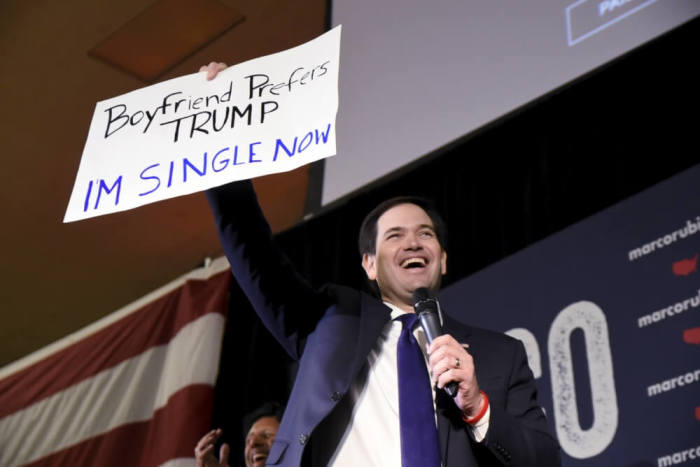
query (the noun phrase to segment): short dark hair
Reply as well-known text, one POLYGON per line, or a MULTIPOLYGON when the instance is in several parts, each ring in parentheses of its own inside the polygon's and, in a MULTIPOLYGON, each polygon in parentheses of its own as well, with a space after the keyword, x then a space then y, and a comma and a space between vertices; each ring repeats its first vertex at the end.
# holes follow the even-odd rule
POLYGON ((443 250, 445 250, 446 238, 446 231, 445 224, 441 217, 430 201, 423 198, 411 196, 401 196, 392 198, 381 203, 366 215, 361 225, 358 240, 358 246, 360 255, 376 253, 377 225, 379 219, 385 212, 394 207, 401 204, 413 204, 424 210, 433 223, 433 227, 439 243, 443 250))
POLYGON ((274 417, 280 422, 285 409, 283 405, 277 402, 271 401, 272 402, 267 402, 258 407, 244 416, 243 420, 244 436, 246 436, 254 423, 261 418, 266 417, 274 417))

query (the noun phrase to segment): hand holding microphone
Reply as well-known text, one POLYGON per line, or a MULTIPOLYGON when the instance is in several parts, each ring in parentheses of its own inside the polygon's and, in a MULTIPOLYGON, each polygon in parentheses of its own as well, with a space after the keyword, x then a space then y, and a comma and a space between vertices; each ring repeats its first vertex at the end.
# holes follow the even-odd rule
POLYGON ((437 383, 441 383, 446 393, 450 395, 467 418, 474 417, 488 402, 482 398, 481 392, 476 377, 473 359, 466 350, 466 346, 459 343, 451 336, 443 333, 438 311, 439 307, 438 301, 430 295, 427 289, 420 288, 413 292, 414 310, 430 344, 431 350, 429 361, 429 367, 437 383))
MULTIPOLYGON (((418 288, 413 293, 413 300, 414 310, 430 344, 438 337, 443 334, 438 311, 438 303, 435 298, 431 298, 427 288, 418 288)), ((458 386, 457 382, 453 381, 444 386, 444 390, 452 397, 456 397, 458 386)), ((455 362, 459 362, 458 358, 455 362)))

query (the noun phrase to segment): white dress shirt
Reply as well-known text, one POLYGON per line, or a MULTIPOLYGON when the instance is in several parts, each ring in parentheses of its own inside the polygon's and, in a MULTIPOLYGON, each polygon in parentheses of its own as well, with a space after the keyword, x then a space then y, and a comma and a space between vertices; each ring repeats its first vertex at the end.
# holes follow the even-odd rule
MULTIPOLYGON (((401 457, 397 357, 397 344, 402 328, 402 323, 394 319, 406 312, 391 304, 385 302, 391 309, 391 321, 385 325, 379 338, 367 357, 367 378, 358 378, 352 383, 348 395, 352 408, 352 416, 341 440, 330 461, 331 466, 368 466, 401 467, 401 457)), ((490 407, 483 418, 471 428, 477 441, 482 441, 487 432, 490 412, 490 407)), ((414 326, 413 333, 421 348, 427 361, 427 340, 421 326, 414 326)), ((435 395, 433 390, 433 404, 435 404, 435 395)))

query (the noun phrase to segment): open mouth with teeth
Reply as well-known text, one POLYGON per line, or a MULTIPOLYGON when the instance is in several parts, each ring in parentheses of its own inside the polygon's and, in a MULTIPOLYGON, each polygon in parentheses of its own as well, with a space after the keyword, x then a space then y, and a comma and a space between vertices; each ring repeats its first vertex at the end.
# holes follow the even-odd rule
POLYGON ((406 259, 401 262, 400 266, 405 269, 414 269, 426 267, 427 263, 426 259, 419 257, 412 257, 406 259))
POLYGON ((265 462, 268 456, 268 452, 257 452, 250 456, 250 458, 252 461, 252 465, 264 465, 265 462))

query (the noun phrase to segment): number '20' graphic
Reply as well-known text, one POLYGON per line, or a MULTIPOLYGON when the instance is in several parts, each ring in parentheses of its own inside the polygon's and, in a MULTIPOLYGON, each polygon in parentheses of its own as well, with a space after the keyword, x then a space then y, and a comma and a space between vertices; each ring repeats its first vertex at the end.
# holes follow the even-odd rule
MULTIPOLYGON (((551 325, 548 340, 548 348, 556 432, 562 449, 571 457, 581 459, 592 457, 600 453, 611 443, 618 425, 618 410, 607 322, 604 313, 596 304, 588 301, 581 301, 569 305, 558 314, 551 325), (572 332, 579 328, 584 334, 593 408, 593 425, 585 430, 580 427, 574 378, 574 372, 570 341, 572 332)), ((528 361, 536 379, 542 375, 539 347, 533 334, 525 328, 515 328, 506 333, 524 342, 528 357, 528 361)))

